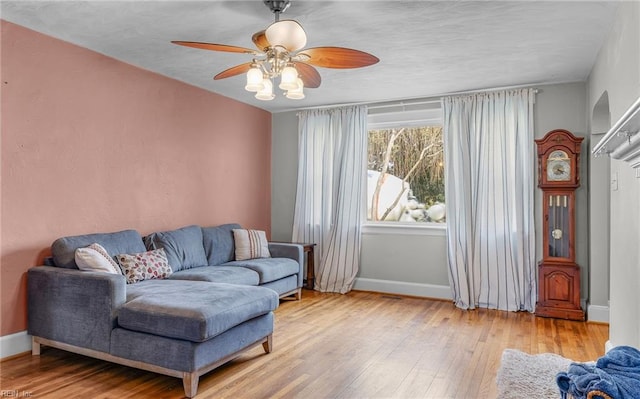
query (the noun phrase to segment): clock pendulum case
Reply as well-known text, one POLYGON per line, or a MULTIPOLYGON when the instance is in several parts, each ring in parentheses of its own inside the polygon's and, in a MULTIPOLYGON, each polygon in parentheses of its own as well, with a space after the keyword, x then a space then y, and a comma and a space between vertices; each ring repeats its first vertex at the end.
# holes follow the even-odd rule
POLYGON ((538 265, 538 299, 535 312, 537 316, 549 317, 573 320, 585 320, 585 314, 580 305, 580 268, 575 262, 575 191, 579 186, 579 166, 582 138, 576 137, 568 131, 559 129, 548 132, 542 139, 536 139, 538 158, 538 187, 542 190, 543 204, 543 258, 538 265))

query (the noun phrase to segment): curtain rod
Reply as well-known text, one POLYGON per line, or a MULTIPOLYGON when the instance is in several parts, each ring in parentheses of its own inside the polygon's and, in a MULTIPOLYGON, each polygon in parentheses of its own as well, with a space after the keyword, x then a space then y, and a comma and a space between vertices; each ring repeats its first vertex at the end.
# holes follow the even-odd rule
POLYGON ((402 100, 394 102, 375 103, 368 105, 368 109, 376 109, 392 107, 405 106, 422 105, 440 103, 440 99, 432 99, 428 100, 413 101, 409 100, 402 100))
MULTIPOLYGON (((426 97, 420 101, 413 101, 410 99, 370 103, 368 108, 372 109, 408 105, 414 105, 431 104, 440 102, 442 97, 458 95, 482 93, 486 93, 507 90, 512 90, 532 87, 532 85, 528 84, 527 85, 509 86, 499 87, 487 89, 483 89, 464 91, 448 93, 434 96, 426 97)), ((538 93, 540 89, 534 88, 534 94, 538 93)), ((362 103, 363 106, 366 103, 362 103)))
POLYGON ((469 94, 483 93, 487 93, 506 90, 511 90, 527 88, 534 88, 534 94, 537 94, 540 90, 531 86, 533 85, 519 85, 517 86, 509 86, 486 89, 473 90, 456 92, 445 94, 440 95, 439 97, 444 97, 449 96, 469 94))
MULTIPOLYGON (((524 88, 532 88, 536 85, 545 85, 543 84, 526 84, 520 85, 498 87, 446 93, 424 97, 410 98, 391 100, 368 102, 361 102, 345 103, 329 105, 297 108, 288 110, 280 111, 282 112, 299 111, 317 109, 326 109, 343 107, 347 106, 366 105, 370 108, 374 109, 401 105, 425 104, 439 102, 442 97, 457 95, 471 94, 507 90, 512 90, 524 88), (403 104, 402 102, 407 102, 403 104)), ((534 93, 538 94, 541 90, 534 87, 534 93)))

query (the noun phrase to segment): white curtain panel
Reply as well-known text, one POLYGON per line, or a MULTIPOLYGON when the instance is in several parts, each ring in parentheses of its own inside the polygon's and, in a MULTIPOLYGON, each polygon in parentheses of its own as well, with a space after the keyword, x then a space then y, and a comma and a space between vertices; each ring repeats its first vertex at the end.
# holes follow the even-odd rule
POLYGON ((493 92, 443 98, 446 175, 447 235, 449 274, 455 305, 466 310, 480 307, 513 311, 534 311, 536 296, 535 240, 534 217, 535 161, 534 149, 533 112, 535 93, 533 89, 493 92))
POLYGON ((316 243, 316 272, 315 289, 324 292, 346 293, 351 290, 359 267, 361 239, 360 233, 364 210, 366 183, 365 175, 367 142, 367 106, 303 111, 299 115, 299 156, 297 190, 292 241, 316 243))

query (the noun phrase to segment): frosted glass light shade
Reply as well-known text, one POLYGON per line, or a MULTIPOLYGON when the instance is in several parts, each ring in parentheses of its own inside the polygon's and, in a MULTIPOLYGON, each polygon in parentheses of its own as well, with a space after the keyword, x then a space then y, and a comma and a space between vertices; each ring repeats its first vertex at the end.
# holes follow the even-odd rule
POLYGON ((281 76, 281 80, 279 88, 283 90, 292 90, 298 87, 297 78, 298 80, 298 71, 291 64, 282 69, 281 76))
POLYGON ((275 96, 273 93, 273 87, 272 83, 270 79, 264 78, 263 81, 263 88, 259 91, 256 93, 255 98, 259 99, 260 100, 267 101, 272 100, 275 96))
POLYGON ((305 98, 305 93, 304 95, 303 89, 304 85, 302 80, 298 77, 296 80, 296 85, 297 87, 288 91, 285 95, 287 98, 292 99, 301 99, 305 98))
POLYGON ((290 52, 297 51, 305 46, 307 40, 305 31, 299 23, 293 20, 282 20, 272 24, 266 29, 265 34, 267 41, 273 46, 281 46, 285 48, 290 52))
POLYGON ((257 67, 251 67, 247 73, 246 78, 246 83, 245 90, 253 92, 257 92, 263 89, 263 74, 261 70, 257 67))

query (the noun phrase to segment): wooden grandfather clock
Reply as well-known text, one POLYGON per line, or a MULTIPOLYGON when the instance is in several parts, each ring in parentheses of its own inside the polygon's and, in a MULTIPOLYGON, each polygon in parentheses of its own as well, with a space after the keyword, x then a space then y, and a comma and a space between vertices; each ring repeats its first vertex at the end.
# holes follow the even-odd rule
POLYGON ((535 314, 539 316, 575 320, 585 320, 585 314, 580 304, 580 268, 575 262, 575 190, 580 186, 579 173, 579 166, 582 138, 576 137, 567 130, 558 129, 549 132, 541 139, 536 139, 538 158, 538 184, 543 194, 543 257, 538 266, 538 297, 535 314))

